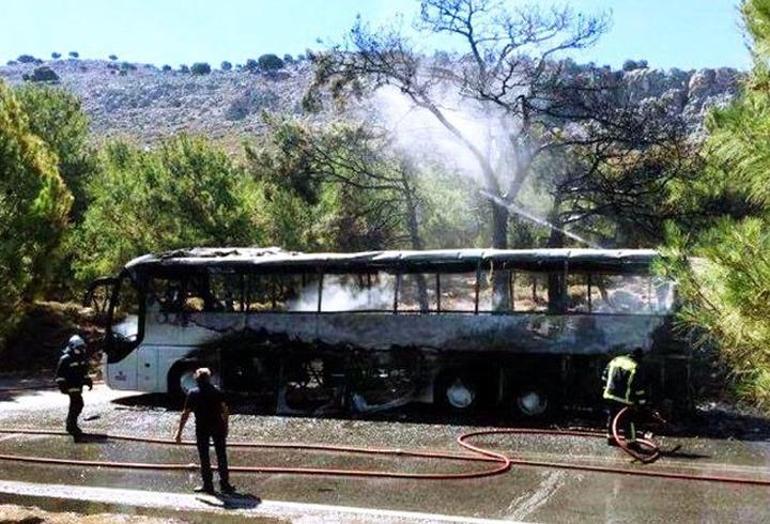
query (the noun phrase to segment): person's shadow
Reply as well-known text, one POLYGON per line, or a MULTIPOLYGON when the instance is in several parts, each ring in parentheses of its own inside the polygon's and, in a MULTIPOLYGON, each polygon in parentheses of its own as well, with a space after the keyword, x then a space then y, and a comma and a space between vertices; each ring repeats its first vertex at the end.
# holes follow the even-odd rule
POLYGON ((108 441, 110 437, 106 434, 100 433, 83 433, 74 438, 74 442, 77 444, 100 443, 104 443, 108 441))
POLYGON ((200 501, 208 505, 230 510, 234 510, 253 509, 257 507, 261 504, 261 499, 254 495, 246 493, 236 493, 229 494, 219 493, 218 494, 195 497, 200 501))

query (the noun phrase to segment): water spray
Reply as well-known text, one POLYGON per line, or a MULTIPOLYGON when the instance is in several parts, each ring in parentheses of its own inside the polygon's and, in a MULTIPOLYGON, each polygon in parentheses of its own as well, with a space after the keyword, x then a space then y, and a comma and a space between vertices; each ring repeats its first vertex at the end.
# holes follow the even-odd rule
POLYGON ((507 201, 485 190, 479 190, 479 193, 490 200, 497 205, 505 208, 510 211, 535 223, 560 232, 566 236, 582 243, 592 248, 601 249, 601 246, 586 239, 576 234, 559 227, 540 217, 538 217, 519 207, 515 204, 507 201))

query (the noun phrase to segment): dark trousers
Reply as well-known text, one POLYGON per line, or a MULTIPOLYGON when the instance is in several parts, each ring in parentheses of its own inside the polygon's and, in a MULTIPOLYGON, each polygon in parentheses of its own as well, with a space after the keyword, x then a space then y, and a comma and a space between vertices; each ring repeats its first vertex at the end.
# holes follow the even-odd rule
POLYGON ((83 409, 84 404, 81 392, 68 392, 69 400, 69 406, 66 424, 66 431, 69 433, 78 433, 81 431, 79 430, 77 420, 83 409))
MULTIPOLYGON (((607 414, 607 436, 612 438, 612 424, 614 419, 622 409, 629 406, 623 403, 606 399, 605 402, 605 410, 607 414)), ((619 434, 623 435, 627 440, 632 441, 636 439, 635 427, 633 422, 634 414, 633 412, 624 415, 620 422, 621 424, 618 428, 619 434)), ((629 408, 633 411, 633 406, 629 408)))
POLYGON ((229 484, 229 474, 226 450, 226 438, 225 434, 220 432, 214 433, 196 431, 196 442, 200 460, 200 469, 204 487, 209 487, 213 486, 213 477, 211 468, 209 446, 210 440, 213 441, 216 453, 220 484, 224 486, 229 484))

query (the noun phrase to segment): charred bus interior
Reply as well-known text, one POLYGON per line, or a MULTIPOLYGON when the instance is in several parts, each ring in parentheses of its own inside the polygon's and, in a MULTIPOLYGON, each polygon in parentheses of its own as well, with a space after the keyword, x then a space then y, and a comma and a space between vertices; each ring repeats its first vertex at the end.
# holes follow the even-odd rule
POLYGON ((145 258, 130 263, 119 277, 101 282, 109 286, 107 361, 120 372, 109 372, 111 384, 136 368, 136 389, 181 393, 192 385, 192 371, 203 364, 212 368, 220 385, 230 392, 257 396, 274 405, 279 413, 310 414, 383 411, 415 402, 434 404, 441 409, 464 413, 488 410, 526 416, 542 416, 565 407, 590 408, 598 404, 601 372, 611 355, 641 347, 647 351, 651 396, 660 404, 689 400, 689 359, 686 349, 672 334, 670 318, 675 296, 671 284, 649 274, 654 252, 582 250, 412 252, 315 256, 280 252, 276 255, 244 256, 242 250, 202 255, 201 251, 145 258))

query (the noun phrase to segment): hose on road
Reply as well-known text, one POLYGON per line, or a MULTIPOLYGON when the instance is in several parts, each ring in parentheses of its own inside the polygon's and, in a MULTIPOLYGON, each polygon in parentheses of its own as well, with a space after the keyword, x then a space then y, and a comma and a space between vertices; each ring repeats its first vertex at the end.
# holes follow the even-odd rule
MULTIPOLYGON (((424 480, 454 480, 487 477, 508 472, 514 465, 521 466, 538 467, 678 480, 715 482, 745 485, 770 486, 770 479, 714 475, 706 475, 646 469, 591 465, 565 462, 533 460, 513 457, 470 443, 471 439, 490 436, 519 435, 572 436, 590 438, 604 438, 604 434, 593 431, 569 430, 553 430, 530 428, 514 428, 471 431, 461 434, 457 439, 457 443, 471 454, 436 451, 405 450, 394 448, 378 448, 281 442, 232 442, 227 445, 232 448, 289 449, 294 450, 433 459, 491 463, 493 467, 473 471, 454 473, 418 473, 357 469, 311 468, 263 466, 230 466, 230 471, 237 473, 255 473, 321 475, 372 478, 390 478, 424 480)), ((44 457, 0 454, 0 460, 39 464, 150 470, 198 470, 198 464, 117 462, 109 461, 79 460, 44 457)), ((173 440, 115 434, 95 436, 112 440, 169 445, 175 444, 173 440)), ((1 434, 70 436, 62 431, 31 429, 0 429, 1 434)), ((644 455, 644 462, 648 462, 650 456, 661 452, 652 441, 647 441, 652 453, 644 455)), ((617 434, 618 419, 630 413, 624 410, 614 419, 613 430, 617 434)), ((623 449, 627 449, 627 444, 621 436, 618 441, 623 449)), ((195 441, 182 441, 182 445, 195 446, 195 441)))

